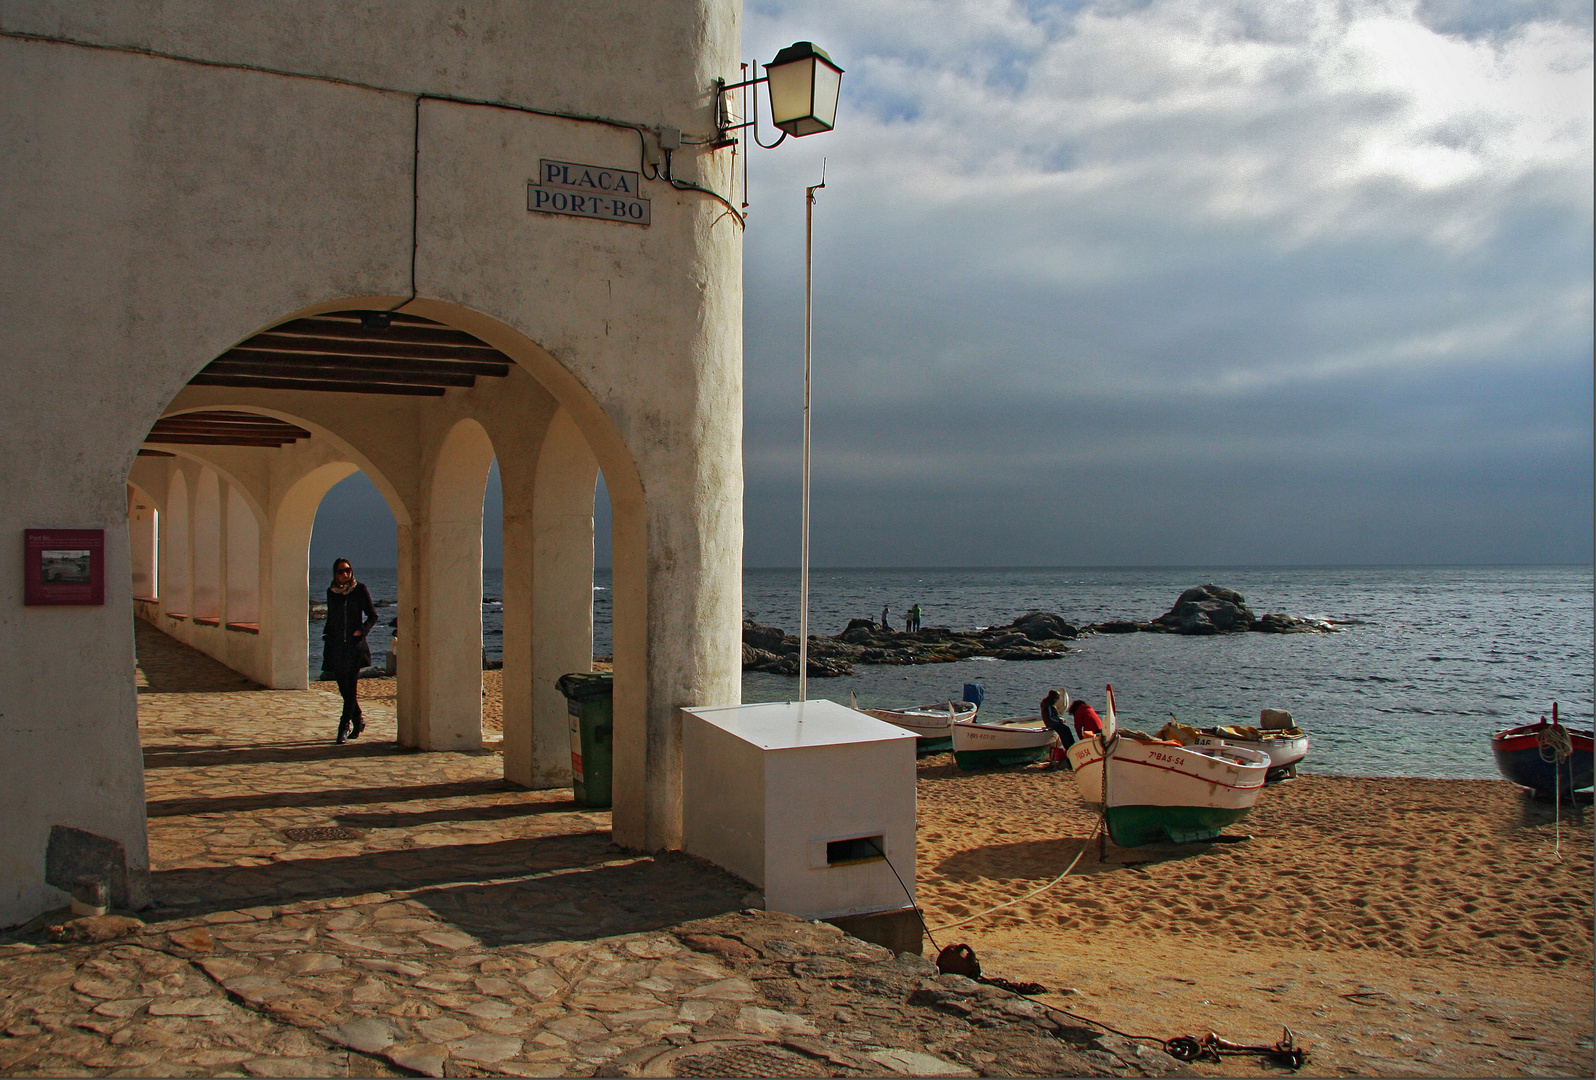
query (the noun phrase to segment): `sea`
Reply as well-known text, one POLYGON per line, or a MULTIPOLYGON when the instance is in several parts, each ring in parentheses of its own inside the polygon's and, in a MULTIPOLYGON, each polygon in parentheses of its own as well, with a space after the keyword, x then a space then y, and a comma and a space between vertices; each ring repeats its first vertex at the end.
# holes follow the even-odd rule
MULTIPOLYGON (((911 604, 921 605, 923 626, 968 630, 1006 624, 1031 611, 1050 611, 1077 625, 1114 620, 1146 621, 1170 609, 1183 589, 1210 582, 1241 592, 1256 615, 1275 612, 1331 622, 1334 634, 1190 636, 1143 634, 1083 636, 1061 659, 1036 661, 972 660, 919 666, 854 665, 854 676, 808 679, 807 695, 868 707, 911 707, 957 698, 966 682, 981 683, 989 716, 1033 715, 1046 691, 1056 686, 1102 710, 1105 686, 1113 684, 1121 724, 1154 733, 1172 715, 1186 724, 1255 723, 1261 708, 1287 709, 1313 740, 1304 771, 1370 777, 1495 778, 1487 737, 1494 731, 1551 714, 1553 703, 1571 726, 1592 727, 1596 596, 1591 567, 1267 567, 819 569, 810 571, 810 633, 834 636, 853 618, 879 618, 884 605, 897 628, 911 604)), ((744 576, 744 617, 796 634, 799 623, 799 572, 795 569, 746 569, 744 576)), ((378 666, 389 646, 398 585, 394 570, 362 571, 383 619, 371 639, 378 666)), ((484 659, 502 658, 502 572, 484 571, 484 659)), ((743 702, 795 699, 797 678, 745 671, 742 682, 743 702)), ((594 583, 595 655, 610 654, 611 572, 599 570, 594 583)), ((319 624, 312 624, 311 677, 320 670, 319 624)))

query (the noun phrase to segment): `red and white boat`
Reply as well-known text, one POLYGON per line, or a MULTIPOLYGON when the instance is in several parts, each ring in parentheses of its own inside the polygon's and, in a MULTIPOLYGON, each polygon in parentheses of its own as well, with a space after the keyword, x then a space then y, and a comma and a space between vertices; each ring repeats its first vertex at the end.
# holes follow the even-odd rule
POLYGON ((1229 745, 1190 746, 1117 729, 1113 688, 1108 686, 1103 733, 1077 741, 1067 752, 1078 788, 1087 805, 1104 813, 1110 838, 1124 848, 1166 841, 1181 843, 1210 840, 1251 811, 1271 765, 1268 753, 1229 745))

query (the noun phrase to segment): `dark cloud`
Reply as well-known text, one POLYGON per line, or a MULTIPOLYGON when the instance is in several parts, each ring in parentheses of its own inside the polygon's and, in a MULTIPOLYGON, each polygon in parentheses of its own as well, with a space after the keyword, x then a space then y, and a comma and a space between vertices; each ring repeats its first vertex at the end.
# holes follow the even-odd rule
POLYGON ((1591 549, 1591 47, 1585 24, 1544 5, 1486 25, 1478 11, 1370 4, 996 5, 975 3, 755 6, 746 44, 758 56, 797 36, 817 39, 849 70, 838 131, 756 154, 746 257, 748 560, 751 566, 795 563, 801 351, 802 190, 830 159, 816 225, 815 559, 834 565, 1278 562, 1588 561, 1591 549))

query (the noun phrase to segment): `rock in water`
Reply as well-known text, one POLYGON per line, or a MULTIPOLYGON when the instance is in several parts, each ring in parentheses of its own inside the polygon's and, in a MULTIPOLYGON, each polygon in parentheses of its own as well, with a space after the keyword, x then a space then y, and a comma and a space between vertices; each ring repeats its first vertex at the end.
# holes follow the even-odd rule
POLYGON ((1240 593, 1211 584, 1186 589, 1180 596, 1172 610, 1152 621, 1185 635, 1205 635, 1247 632, 1253 628, 1257 618, 1245 605, 1245 599, 1240 593))
POLYGON ((1014 620, 1010 626, 1032 641, 1063 640, 1076 638, 1079 632, 1077 627, 1068 623, 1060 616, 1045 612, 1033 611, 1014 620))
POLYGON ((761 650, 780 653, 782 644, 786 636, 784 630, 759 624, 751 620, 744 620, 742 639, 745 644, 761 650))

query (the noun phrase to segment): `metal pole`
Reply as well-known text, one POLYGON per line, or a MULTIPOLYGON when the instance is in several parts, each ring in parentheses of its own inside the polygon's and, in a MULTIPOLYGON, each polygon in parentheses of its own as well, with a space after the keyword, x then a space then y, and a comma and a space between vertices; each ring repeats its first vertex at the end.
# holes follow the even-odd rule
POLYGON ((806 701, 807 682, 810 504, 811 442, 811 350, 812 328, 812 220, 816 189, 826 186, 823 178, 820 184, 806 188, 805 306, 803 431, 800 610, 798 678, 798 702, 806 701))

